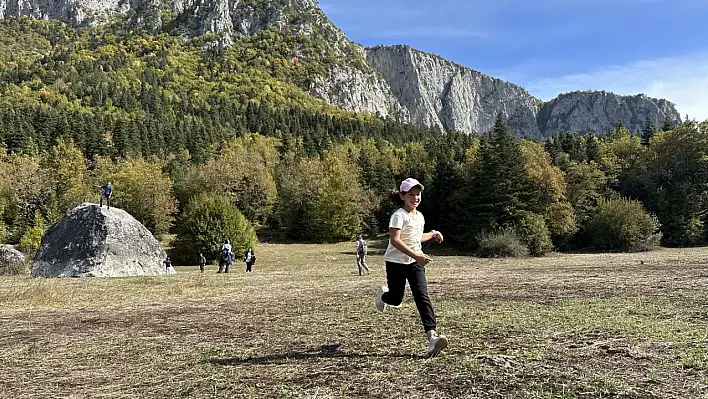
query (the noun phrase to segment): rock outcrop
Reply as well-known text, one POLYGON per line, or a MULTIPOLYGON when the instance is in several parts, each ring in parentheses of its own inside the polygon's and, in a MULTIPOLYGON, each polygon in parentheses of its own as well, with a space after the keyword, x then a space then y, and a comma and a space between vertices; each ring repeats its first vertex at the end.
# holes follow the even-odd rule
POLYGON ((73 209, 58 222, 47 230, 42 238, 40 247, 35 257, 31 273, 32 277, 114 277, 137 276, 155 276, 165 274, 164 261, 166 254, 149 230, 129 214, 121 209, 101 207, 95 204, 84 204, 73 209))
POLYGON ((539 128, 545 136, 566 132, 571 132, 582 134, 592 131, 599 132, 606 132, 617 127, 620 122, 633 133, 644 129, 649 121, 657 127, 661 127, 666 120, 675 123, 681 120, 680 115, 673 104, 666 100, 650 98, 645 95, 627 96, 621 96, 611 93, 602 91, 598 92, 578 91, 561 95, 555 99, 544 104, 539 114, 538 122, 539 128))
POLYGON ((326 76, 316 76, 307 90, 312 95, 341 108, 392 117, 400 121, 436 126, 442 130, 481 133, 490 130, 498 113, 503 114, 512 132, 520 137, 540 138, 559 132, 583 133, 588 131, 605 132, 621 123, 634 132, 650 121, 660 127, 665 121, 680 122, 679 114, 670 102, 641 96, 620 96, 607 92, 565 94, 545 104, 517 85, 494 78, 431 54, 418 51, 407 46, 377 47, 366 49, 352 43, 324 14, 315 0, 0 0, 0 17, 23 16, 44 19, 58 19, 77 26, 91 26, 107 22, 114 14, 125 14, 134 26, 192 37, 205 34, 217 34, 218 45, 225 47, 244 37, 253 35, 264 29, 275 28, 296 35, 318 35, 323 38, 342 62, 330 68, 326 76))
POLYGON ((27 273, 26 256, 12 245, 3 244, 0 247, 0 275, 14 275, 27 273))
POLYGON ((502 113, 511 130, 522 136, 537 138, 541 135, 536 123, 536 118, 541 102, 519 86, 491 77, 436 56, 418 51, 408 46, 374 47, 367 51, 366 58, 369 64, 382 75, 401 105, 409 112, 411 122, 438 127, 445 131, 484 132, 490 130, 495 121, 497 113, 502 113))

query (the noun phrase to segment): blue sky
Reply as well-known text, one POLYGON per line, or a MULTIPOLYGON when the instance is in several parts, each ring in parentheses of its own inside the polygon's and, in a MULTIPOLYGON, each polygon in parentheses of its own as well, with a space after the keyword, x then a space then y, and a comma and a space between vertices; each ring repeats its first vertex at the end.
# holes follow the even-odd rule
POLYGON ((561 93, 576 90, 606 90, 624 94, 643 93, 673 101, 682 115, 701 120, 708 120, 708 0, 377 0, 320 0, 320 5, 330 19, 346 33, 350 40, 369 46, 380 44, 408 44, 418 49, 433 53, 493 76, 517 83, 539 98, 549 100, 561 93))

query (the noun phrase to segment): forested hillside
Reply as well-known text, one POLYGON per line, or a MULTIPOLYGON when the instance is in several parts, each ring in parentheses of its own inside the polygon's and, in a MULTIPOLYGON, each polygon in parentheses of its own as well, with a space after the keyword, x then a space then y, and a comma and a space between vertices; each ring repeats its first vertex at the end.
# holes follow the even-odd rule
POLYGON ((694 245, 706 242, 705 212, 708 195, 708 123, 667 124, 659 129, 649 123, 640 137, 621 127, 580 137, 569 133, 547 139, 545 143, 515 139, 500 114, 493 131, 477 136, 406 125, 375 116, 341 110, 306 94, 313 78, 344 58, 353 63, 360 57, 355 51, 339 56, 317 36, 289 34, 271 28, 241 39, 227 48, 213 45, 216 38, 207 35, 193 38, 123 29, 119 23, 91 29, 75 29, 61 23, 21 18, 0 20, 0 211, 3 223, 0 238, 30 251, 36 249, 43 230, 69 209, 85 201, 98 201, 98 186, 110 181, 115 186, 115 205, 128 210, 156 234, 178 233, 176 253, 189 262, 196 249, 189 240, 200 228, 198 213, 241 215, 255 228, 302 241, 348 240, 360 233, 385 233, 393 205, 388 197, 399 179, 413 175, 426 185, 422 207, 429 228, 444 231, 449 245, 491 256, 504 254, 505 248, 521 248, 520 252, 541 255, 553 249, 592 248, 603 250, 642 250, 662 242, 667 245, 694 245))

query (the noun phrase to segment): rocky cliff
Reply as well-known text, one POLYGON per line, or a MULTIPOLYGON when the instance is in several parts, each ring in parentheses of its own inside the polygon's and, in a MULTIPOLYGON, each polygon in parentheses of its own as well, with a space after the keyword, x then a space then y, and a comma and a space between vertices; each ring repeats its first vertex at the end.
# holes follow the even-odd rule
POLYGON ((621 96, 611 93, 602 91, 598 92, 578 91, 561 95, 549 102, 543 104, 538 117, 538 126, 545 136, 563 132, 585 133, 589 131, 606 132, 616 127, 620 122, 633 133, 642 130, 646 125, 648 121, 653 122, 655 126, 661 127, 666 120, 676 122, 680 120, 680 115, 673 104, 667 100, 650 98, 645 95, 621 96))
POLYGON ((493 126, 497 113, 502 112, 511 130, 520 135, 536 138, 542 136, 536 122, 540 101, 518 86, 461 66, 436 56, 418 51, 408 46, 374 47, 367 51, 366 58, 369 65, 379 72, 391 89, 394 95, 410 116, 411 122, 440 127, 443 131, 486 132, 493 126))
POLYGON ((340 62, 328 66, 328 74, 314 77, 306 90, 312 95, 341 108, 392 117, 401 121, 436 126, 443 130, 479 133, 491 129, 497 113, 502 112, 515 135, 537 138, 565 131, 583 133, 591 130, 604 132, 622 123, 632 131, 640 130, 649 120, 659 126, 666 120, 677 122, 681 118, 672 103, 643 96, 621 96, 604 92, 577 92, 562 95, 545 104, 517 85, 494 78, 431 54, 424 53, 406 46, 363 48, 350 42, 341 30, 331 23, 314 0, 0 0, 0 17, 23 16, 45 19, 58 19, 77 26, 90 26, 107 22, 114 14, 124 14, 132 24, 188 37, 214 33, 220 46, 229 46, 241 38, 253 35, 264 29, 275 28, 290 34, 316 36, 326 41, 340 62))

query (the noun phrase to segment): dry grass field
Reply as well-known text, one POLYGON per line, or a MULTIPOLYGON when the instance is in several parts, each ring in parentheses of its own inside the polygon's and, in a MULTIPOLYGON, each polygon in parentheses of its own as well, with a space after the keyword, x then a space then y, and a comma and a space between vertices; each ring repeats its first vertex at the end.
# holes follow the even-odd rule
POLYGON ((556 255, 542 259, 488 260, 437 253, 428 269, 429 288, 438 314, 439 329, 450 338, 450 348, 438 358, 425 359, 426 343, 410 293, 402 309, 378 313, 373 304, 375 290, 384 280, 380 243, 369 257, 371 276, 357 276, 352 243, 331 245, 263 244, 257 248, 258 261, 252 274, 245 274, 240 262, 229 275, 216 274, 214 265, 202 276, 196 268, 178 268, 179 275, 155 278, 33 280, 21 277, 0 277, 0 398, 663 398, 708 398, 708 249, 666 249, 648 253, 556 255))

